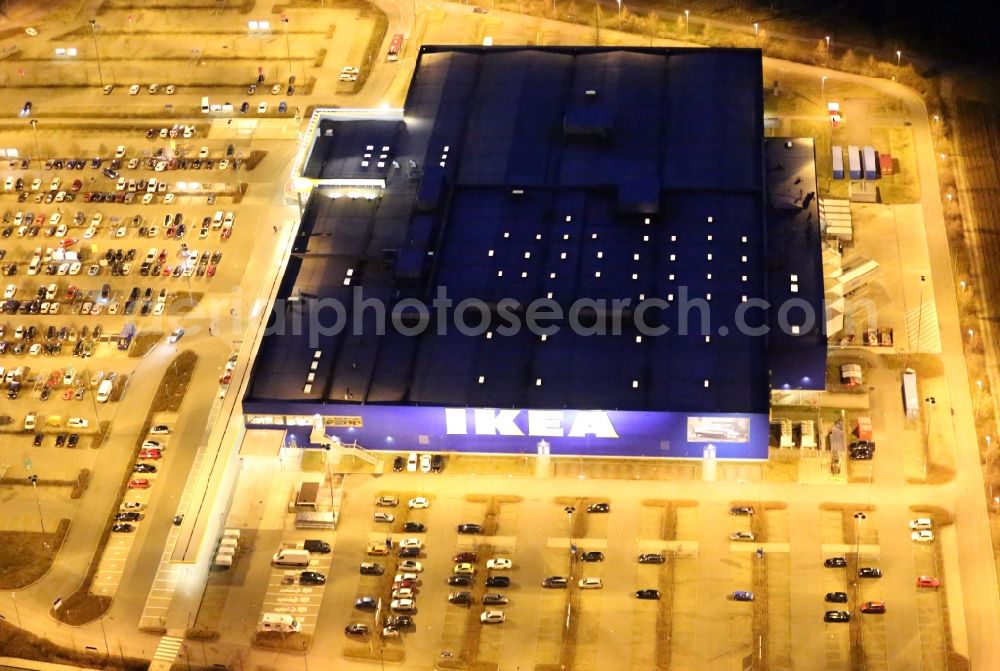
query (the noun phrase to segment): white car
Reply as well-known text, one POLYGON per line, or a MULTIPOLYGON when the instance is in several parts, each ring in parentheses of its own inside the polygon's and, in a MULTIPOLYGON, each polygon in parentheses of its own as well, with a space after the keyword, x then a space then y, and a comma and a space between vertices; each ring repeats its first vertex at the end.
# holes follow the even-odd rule
POLYGON ((174 85, 167 85, 165 89, 166 96, 167 95, 172 95, 174 94, 176 89, 174 85))
POLYGON ((136 512, 144 510, 146 507, 146 503, 132 501, 130 502, 124 502, 120 507, 121 510, 126 511, 134 511, 136 512))
POLYGON ((412 588, 399 588, 392 591, 391 595, 393 599, 412 599, 415 595, 415 594, 412 588))
POLYGON ((421 540, 416 538, 404 538, 399 543, 399 548, 415 548, 419 549, 423 547, 423 544, 421 540))
POLYGON ((103 91, 105 95, 107 95, 111 94, 114 88, 114 84, 108 84, 103 87, 103 91))
POLYGON ((164 203, 167 204, 171 204, 174 202, 175 198, 175 194, 173 193, 167 193, 164 198, 164 203))
POLYGON ((400 582, 406 580, 414 581, 415 582, 419 580, 417 573, 405 572, 396 574, 394 578, 394 582, 400 582))
POLYGON ((143 197, 141 202, 145 205, 149 204, 153 201, 154 195, 151 193, 146 193, 143 197))
POLYGON ((4 292, 4 299, 12 299, 16 295, 17 287, 15 284, 9 284, 6 288, 4 292))
POLYGON ((64 224, 59 224, 55 232, 55 236, 60 238, 65 237, 68 232, 68 227, 64 224))
POLYGON ((911 534, 911 539, 916 542, 932 542, 934 539, 934 533, 929 530, 921 530, 919 531, 913 531, 911 534))
POLYGON ((268 103, 265 101, 263 101, 259 103, 257 110, 259 114, 263 114, 267 112, 268 107, 268 103))
POLYGON ((598 578, 583 578, 578 581, 578 586, 582 589, 601 589, 603 585, 602 579, 598 578))
POLYGON ((84 238, 87 239, 93 238, 97 232, 97 227, 94 225, 90 225, 86 230, 83 235, 84 238))
POLYGON ((186 330, 182 327, 176 327, 170 334, 168 338, 168 342, 172 344, 178 342, 183 336, 186 330))
POLYGON ((505 620, 505 616, 504 611, 498 610, 488 610, 481 613, 480 618, 481 622, 490 624, 503 623, 505 620))
POLYGON ((933 528, 933 521, 929 518, 919 518, 909 521, 909 528, 912 530, 929 530, 933 528))
POLYGON ((145 440, 142 444, 142 449, 163 449, 163 445, 160 442, 152 440, 145 440))
POLYGON ((33 37, 39 35, 38 30, 34 27, 27 27, 26 29, 25 27, 25 32, 28 36, 32 36, 33 37))
POLYGON ((504 558, 495 558, 487 561, 487 568, 489 569, 504 570, 512 568, 512 563, 510 559, 504 558))
POLYGON ((140 88, 138 84, 134 84, 130 86, 129 91, 129 95, 136 96, 139 92, 140 88))
POLYGON ((410 560, 403 560, 398 565, 398 569, 403 571, 412 572, 421 572, 423 569, 422 563, 418 561, 410 560))
POLYGON ((200 159, 204 159, 208 157, 209 151, 209 150, 207 146, 202 146, 199 151, 198 158, 200 159))
POLYGON ((342 74, 358 74, 361 72, 358 68, 350 66, 344 66, 341 71, 342 74))
POLYGON ((429 507, 429 500, 425 497, 416 497, 409 500, 408 505, 409 509, 425 509, 429 507))
POLYGON ((340 73, 339 77, 341 81, 349 82, 353 82, 358 80, 358 75, 349 73, 340 73))
POLYGON ((375 522, 384 523, 390 523, 394 522, 394 517, 392 514, 381 512, 375 512, 373 518, 375 522))
POLYGON ((271 90, 271 94, 274 95, 278 95, 280 94, 282 89, 282 85, 277 83, 272 86, 271 90))
POLYGON ((427 454, 421 454, 420 457, 420 468, 421 472, 425 473, 429 473, 431 470, 431 455, 427 454))
POLYGON ((83 418, 77 417, 70 417, 67 422, 67 426, 70 428, 89 428, 89 421, 83 418))
POLYGON ((70 266, 68 270, 68 275, 78 275, 80 272, 83 265, 79 262, 73 262, 70 266))
POLYGON ((415 603, 413 599, 405 598, 407 599, 402 599, 392 600, 390 606, 391 610, 395 612, 412 612, 415 608, 415 603))
POLYGON ((159 90, 159 85, 157 84, 151 84, 148 88, 148 93, 152 95, 155 95, 159 90))
POLYGON ((115 158, 119 159, 124 157, 126 152, 126 145, 120 145, 116 147, 115 158))

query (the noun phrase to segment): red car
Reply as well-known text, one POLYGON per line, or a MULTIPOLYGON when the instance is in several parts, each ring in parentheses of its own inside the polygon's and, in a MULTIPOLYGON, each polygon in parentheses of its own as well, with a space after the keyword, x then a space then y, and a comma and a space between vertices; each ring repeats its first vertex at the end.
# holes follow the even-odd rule
POLYGON ((936 588, 940 586, 940 581, 936 578, 929 576, 918 576, 916 583, 918 587, 936 588))
POLYGON ((223 240, 228 239, 231 235, 232 231, 232 227, 228 226, 223 228, 219 237, 223 240))
POLYGON ((227 371, 220 377, 219 381, 220 385, 228 385, 231 381, 232 375, 232 371, 227 371))
POLYGON ((79 191, 82 187, 82 181, 79 179, 75 179, 71 187, 73 192, 79 192, 79 191))
POLYGON ((163 456, 159 449, 142 449, 139 453, 139 459, 159 459, 163 456))
POLYGON ((457 563, 464 562, 470 563, 474 563, 478 560, 478 556, 476 552, 462 552, 453 556, 453 561, 457 563))
POLYGON ((172 267, 169 265, 164 265, 162 270, 161 275, 165 277, 170 276, 172 272, 172 267))
POLYGON ((77 244, 78 240, 74 238, 67 238, 60 241, 60 247, 64 249, 68 248, 76 244, 77 244))
POLYGON ((150 484, 149 480, 144 478, 139 478, 131 480, 128 484, 128 489, 145 489, 149 488, 150 484))
POLYGON ((870 601, 862 604, 860 608, 862 613, 871 614, 884 614, 886 609, 883 601, 870 601))
POLYGON ((88 203, 92 201, 93 197, 93 193, 91 192, 85 192, 83 196, 83 201, 88 203))
POLYGON ((392 588, 393 590, 401 588, 412 588, 416 587, 416 581, 408 579, 404 580, 393 582, 392 588))
POLYGON ((209 264, 206 269, 206 275, 209 277, 213 277, 216 271, 216 266, 213 264, 209 264))
POLYGON ((66 291, 66 301, 72 301, 76 296, 77 292, 77 288, 73 285, 69 285, 66 291))
POLYGON ((74 392, 73 388, 66 388, 62 394, 62 400, 72 400, 74 392))

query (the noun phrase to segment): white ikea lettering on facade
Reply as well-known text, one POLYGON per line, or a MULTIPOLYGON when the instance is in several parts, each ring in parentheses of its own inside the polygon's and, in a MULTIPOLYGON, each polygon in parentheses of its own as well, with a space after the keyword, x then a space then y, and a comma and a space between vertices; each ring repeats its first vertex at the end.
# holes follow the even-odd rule
MULTIPOLYGON (((472 411, 473 434, 484 436, 582 437, 619 438, 607 412, 603 411, 520 410, 508 409, 497 410, 479 408, 472 411), (515 422, 523 413, 527 416, 527 433, 515 422)), ((460 408, 445 408, 446 430, 447 435, 469 435, 468 410, 460 408)))

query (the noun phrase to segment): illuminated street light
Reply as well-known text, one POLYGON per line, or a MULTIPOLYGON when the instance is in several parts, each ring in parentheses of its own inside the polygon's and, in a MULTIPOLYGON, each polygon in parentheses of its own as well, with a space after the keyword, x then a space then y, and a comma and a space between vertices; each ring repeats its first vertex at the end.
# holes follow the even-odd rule
POLYGON ((92 19, 89 21, 92 31, 92 38, 94 42, 96 62, 99 74, 99 79, 102 89, 104 85, 97 40, 96 35, 96 19, 92 19))
POLYGON ((896 54, 897 58, 896 77, 897 82, 899 78, 899 73, 901 62, 901 51, 897 49, 896 54))
POLYGON ((754 34, 755 38, 757 38, 759 34, 759 25, 758 21, 753 23, 754 30, 754 34))
POLYGON ((824 101, 825 99, 825 82, 828 78, 828 76, 822 76, 821 79, 821 97, 824 101))
POLYGON ((618 11, 619 17, 621 16, 622 4, 621 0, 617 0, 618 7, 618 11))
POLYGON ((685 17, 685 34, 688 34, 689 30, 689 10, 685 9, 684 11, 685 17))

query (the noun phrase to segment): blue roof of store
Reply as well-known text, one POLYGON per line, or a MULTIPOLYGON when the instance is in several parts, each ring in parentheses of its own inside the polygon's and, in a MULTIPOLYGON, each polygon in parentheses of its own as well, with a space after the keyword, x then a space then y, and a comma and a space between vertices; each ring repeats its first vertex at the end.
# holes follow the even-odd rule
MULTIPOLYGON (((288 299, 271 318, 285 323, 284 333, 265 336, 245 402, 262 409, 269 402, 429 404, 450 406, 756 412, 768 411, 769 338, 742 333, 736 315, 747 298, 768 296, 761 60, 758 50, 607 48, 440 47, 423 46, 401 119, 324 120, 303 174, 315 179, 386 179, 384 190, 363 192, 336 187, 316 189, 310 199, 278 297, 288 299), (455 305, 467 297, 485 302, 487 326, 473 336, 452 327, 440 334, 434 324, 417 337, 376 328, 377 309, 361 300, 379 298, 389 312, 407 298, 429 305, 442 287, 455 305), (583 325, 623 323, 617 336, 574 333, 565 314, 555 333, 503 333, 505 300, 525 305, 549 297, 566 312, 582 299, 609 303, 581 310, 583 325), (654 336, 636 329, 636 306, 655 297, 671 305, 646 311, 641 320, 670 332, 654 336), (291 334, 290 324, 300 317, 306 326, 291 334), (327 327, 310 326, 310 310, 327 327), (710 313, 707 331, 701 325, 702 313, 710 313)), ((798 295, 823 303, 820 284, 798 295)), ((398 309, 413 327, 416 312, 398 309)), ((466 322, 479 322, 480 312, 468 311, 466 322)))

